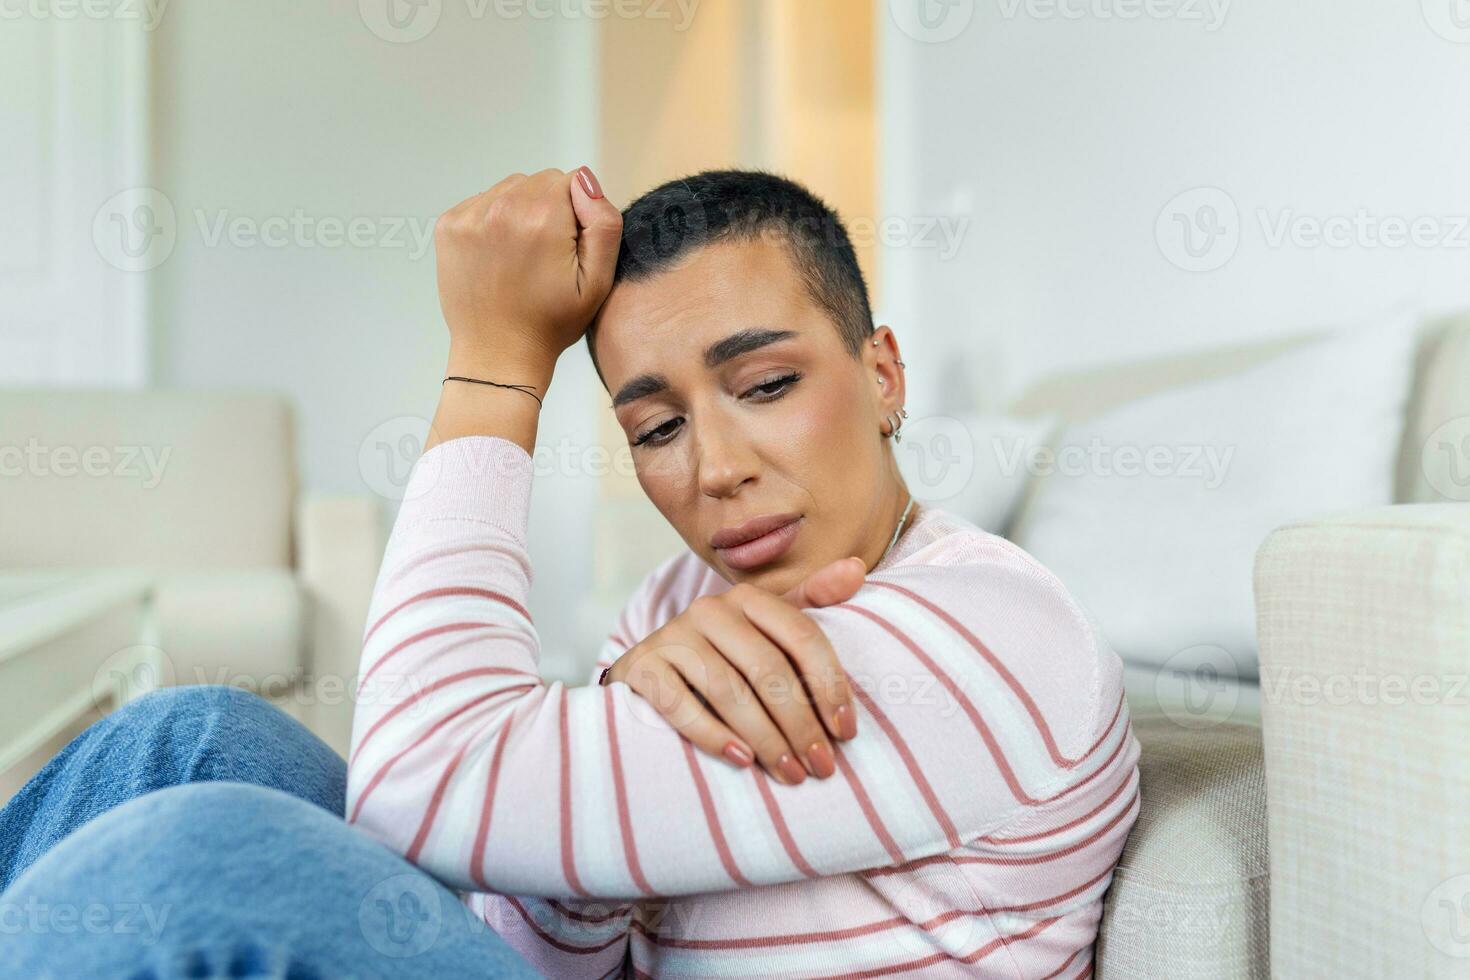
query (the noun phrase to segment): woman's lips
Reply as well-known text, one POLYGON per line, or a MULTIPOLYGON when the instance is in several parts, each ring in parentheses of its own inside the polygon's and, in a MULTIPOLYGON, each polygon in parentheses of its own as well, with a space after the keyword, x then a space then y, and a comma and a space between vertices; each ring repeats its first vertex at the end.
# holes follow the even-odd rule
POLYGON ((799 533, 803 519, 798 516, 755 538, 742 543, 715 549, 722 561, 729 567, 740 570, 748 570, 778 559, 787 552, 799 533))

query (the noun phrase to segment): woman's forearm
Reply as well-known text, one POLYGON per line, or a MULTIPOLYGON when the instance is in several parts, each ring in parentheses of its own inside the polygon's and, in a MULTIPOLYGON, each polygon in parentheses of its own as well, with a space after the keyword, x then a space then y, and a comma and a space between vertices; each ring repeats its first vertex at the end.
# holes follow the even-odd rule
MULTIPOLYGON (((1105 829, 1125 817, 1132 746, 1116 693, 1091 686, 1097 667, 1093 639, 1042 582, 994 571, 921 566, 893 571, 892 586, 926 595, 983 634, 986 616, 1023 614, 1046 622, 1047 630, 1022 630, 1005 660, 1051 663, 1064 686, 1034 692, 1047 707, 1030 716, 963 635, 877 579, 848 605, 813 612, 860 688, 866 688, 858 737, 838 750, 842 777, 783 787, 755 771, 704 758, 624 683, 571 689, 539 680, 537 635, 526 608, 532 569, 524 546, 532 467, 526 451, 503 438, 467 437, 430 450, 415 469, 379 578, 365 645, 349 775, 348 818, 387 845, 458 888, 525 895, 624 898, 700 893, 894 865, 951 850, 1031 813, 1062 824, 1088 813, 1105 829), (997 714, 1014 722, 992 729, 997 714)), ((1114 840, 1105 834, 1095 841, 1100 868, 1114 840)))

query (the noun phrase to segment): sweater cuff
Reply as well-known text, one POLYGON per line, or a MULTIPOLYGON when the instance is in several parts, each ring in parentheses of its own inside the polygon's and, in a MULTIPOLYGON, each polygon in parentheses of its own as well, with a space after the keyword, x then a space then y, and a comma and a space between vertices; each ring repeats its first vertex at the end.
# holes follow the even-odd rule
POLYGON ((495 525, 523 544, 528 521, 533 469, 532 457, 518 444, 499 436, 469 436, 449 440, 434 446, 417 459, 407 484, 397 520, 398 524, 437 520, 468 520, 495 525))

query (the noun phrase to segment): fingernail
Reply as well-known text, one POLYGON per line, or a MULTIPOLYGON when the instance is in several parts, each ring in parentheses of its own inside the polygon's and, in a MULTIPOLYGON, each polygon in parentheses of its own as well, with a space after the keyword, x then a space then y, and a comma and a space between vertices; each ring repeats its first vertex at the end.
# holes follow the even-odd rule
POLYGON ((806 777, 806 773, 801 765, 789 754, 783 754, 778 761, 778 767, 792 785, 802 782, 806 777))
POLYGON ((753 754, 737 741, 730 740, 723 750, 723 755, 736 766, 740 768, 748 767, 753 762, 753 754))
POLYGON ((827 778, 835 772, 835 763, 831 751, 824 742, 814 742, 808 751, 807 758, 814 774, 820 778, 827 778))
POLYGON ((598 200, 603 197, 603 193, 595 176, 589 168, 584 165, 577 170, 577 175, 588 196, 598 200))
POLYGON ((834 711, 835 726, 840 738, 846 740, 854 738, 857 732, 855 714, 848 705, 841 705, 834 711))

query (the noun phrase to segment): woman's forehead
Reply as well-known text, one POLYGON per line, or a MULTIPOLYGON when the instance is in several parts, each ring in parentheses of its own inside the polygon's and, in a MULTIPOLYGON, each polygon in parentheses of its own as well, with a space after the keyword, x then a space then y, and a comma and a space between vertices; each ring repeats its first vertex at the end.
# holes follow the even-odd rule
POLYGON ((805 333, 826 319, 810 298, 783 246, 759 240, 716 243, 694 251, 673 267, 641 281, 619 281, 598 314, 595 337, 598 361, 609 384, 617 384, 618 376, 635 374, 649 361, 702 359, 708 346, 737 331, 765 328, 805 333))

